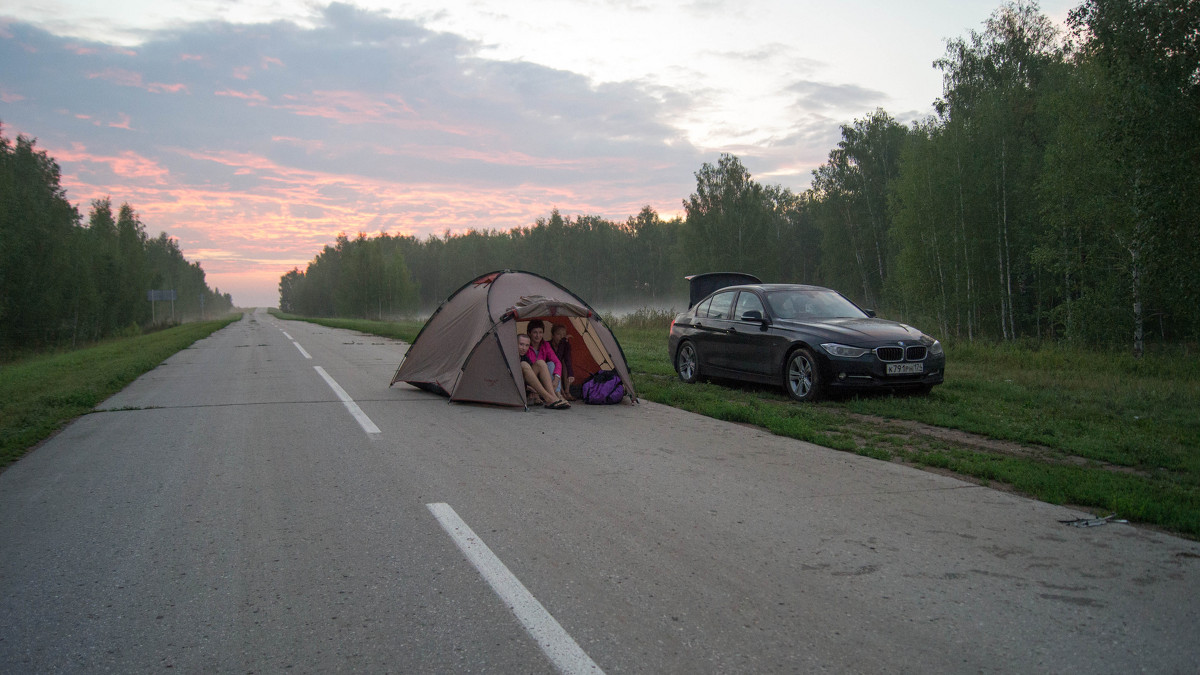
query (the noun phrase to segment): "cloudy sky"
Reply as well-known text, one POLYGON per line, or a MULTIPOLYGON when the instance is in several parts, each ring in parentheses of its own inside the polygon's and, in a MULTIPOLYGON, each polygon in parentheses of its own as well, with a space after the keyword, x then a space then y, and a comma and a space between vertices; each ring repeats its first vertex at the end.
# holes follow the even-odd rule
MULTIPOLYGON (((136 208, 151 237, 164 230, 177 239, 186 257, 203 265, 209 281, 243 306, 276 305, 279 275, 305 264, 340 232, 415 234, 527 226, 556 208, 565 215, 595 215, 622 221, 648 204, 665 218, 678 214, 695 185, 694 172, 726 151, 738 156, 759 182, 802 190, 839 138, 839 126, 881 107, 903 123, 927 116, 941 91, 941 74, 930 64, 945 53, 945 41, 979 29, 1000 0, 820 0, 528 0, 365 0, 348 3, 282 0, 0 0, 0 119, 5 137, 30 136, 60 164, 68 197, 86 216, 91 200, 107 196, 136 208)), ((1046 0, 1041 10, 1060 24, 1075 2, 1046 0)))

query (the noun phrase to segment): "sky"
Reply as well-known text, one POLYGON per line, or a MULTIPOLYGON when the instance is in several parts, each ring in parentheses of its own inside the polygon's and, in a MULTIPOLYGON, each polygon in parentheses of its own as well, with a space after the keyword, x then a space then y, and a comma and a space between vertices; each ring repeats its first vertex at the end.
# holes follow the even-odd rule
MULTIPOLYGON (((151 238, 165 231, 206 273, 207 281, 245 307, 277 305, 279 276, 307 263, 340 233, 429 235, 530 226, 556 208, 565 216, 593 215, 622 222, 648 205, 665 218, 682 215, 682 203, 695 189, 695 172, 727 152, 737 156, 758 182, 802 191, 840 138, 840 127, 881 108, 902 123, 925 119, 942 91, 941 73, 931 64, 946 53, 946 42, 979 30, 1001 1, 787 0, 409 0, 338 3, 284 0, 0 0, 0 123, 4 137, 28 136, 59 163, 68 199, 86 216, 93 199, 133 205, 151 238)), ((1046 0, 1041 11, 1061 25, 1075 2, 1046 0)))

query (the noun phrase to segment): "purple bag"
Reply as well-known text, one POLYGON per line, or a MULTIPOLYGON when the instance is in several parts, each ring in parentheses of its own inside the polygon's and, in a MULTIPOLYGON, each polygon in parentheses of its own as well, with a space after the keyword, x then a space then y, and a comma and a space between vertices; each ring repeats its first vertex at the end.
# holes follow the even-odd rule
POLYGON ((582 400, 588 404, 619 404, 625 395, 624 387, 618 374, 612 370, 600 370, 585 380, 582 386, 582 400))

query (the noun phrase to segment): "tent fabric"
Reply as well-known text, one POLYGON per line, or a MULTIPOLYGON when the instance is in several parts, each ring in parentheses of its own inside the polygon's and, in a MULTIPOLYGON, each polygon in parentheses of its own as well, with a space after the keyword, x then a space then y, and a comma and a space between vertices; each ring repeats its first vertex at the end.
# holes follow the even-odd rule
POLYGON ((513 306, 513 313, 515 317, 529 320, 533 318, 562 316, 577 317, 592 317, 592 312, 588 309, 565 302, 550 299, 543 296, 524 296, 513 306))
POLYGON ((600 369, 616 370, 633 402, 637 400, 623 352, 615 337, 593 309, 567 289, 540 275, 523 271, 503 270, 483 275, 467 283, 448 297, 429 319, 408 350, 390 383, 403 382, 449 397, 451 401, 473 402, 526 407, 525 388, 517 352, 517 335, 524 332, 529 320, 540 319, 547 324, 547 340, 553 324, 565 326, 571 343, 576 384, 600 369))

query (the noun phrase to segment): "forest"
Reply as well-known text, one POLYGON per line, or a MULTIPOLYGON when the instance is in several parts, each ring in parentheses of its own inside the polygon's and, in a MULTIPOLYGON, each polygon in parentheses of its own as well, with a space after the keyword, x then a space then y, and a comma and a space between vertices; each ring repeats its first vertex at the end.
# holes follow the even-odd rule
POLYGON ((185 260, 176 242, 165 233, 150 239, 135 209, 126 202, 114 213, 110 198, 93 201, 86 223, 61 186, 59 165, 45 152, 37 149, 34 141, 19 135, 14 143, 0 133, 0 360, 35 351, 88 344, 110 336, 136 334, 154 325, 222 315, 233 309, 231 296, 208 288, 201 265, 185 260), (159 301, 157 309, 148 298, 149 290, 175 290, 175 302, 159 301))
POLYGON ((457 287, 484 272, 502 268, 526 269, 557 280, 596 306, 655 306, 685 296, 683 276, 706 271, 744 271, 774 282, 813 283, 836 288, 867 308, 923 325, 945 339, 1050 340, 1129 349, 1140 356, 1148 341, 1161 344, 1194 343, 1200 336, 1200 4, 1197 0, 1089 0, 1071 11, 1066 32, 1058 30, 1034 2, 1008 3, 995 10, 981 30, 947 42, 946 54, 934 63, 945 83, 931 118, 906 126, 879 108, 841 127, 841 138, 803 193, 756 182, 736 156, 726 154, 696 171, 696 191, 683 201, 685 217, 664 221, 649 207, 619 223, 592 216, 564 216, 556 210, 527 227, 416 238, 398 235, 339 237, 303 269, 292 269, 280 282, 281 309, 312 315, 380 318, 430 311, 457 287))

